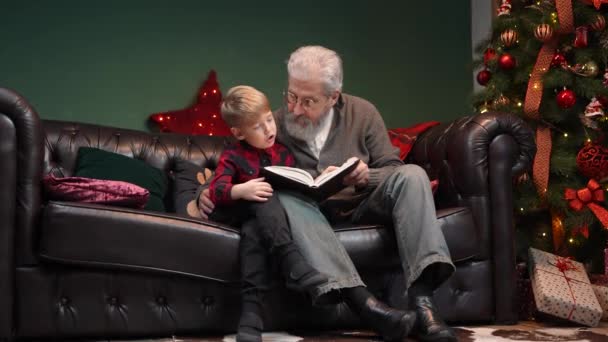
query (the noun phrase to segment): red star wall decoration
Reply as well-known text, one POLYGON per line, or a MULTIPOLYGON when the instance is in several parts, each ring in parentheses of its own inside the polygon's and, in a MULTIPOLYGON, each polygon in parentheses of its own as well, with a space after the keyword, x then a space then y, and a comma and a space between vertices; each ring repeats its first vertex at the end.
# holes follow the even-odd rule
POLYGON ((194 135, 209 135, 226 136, 231 134, 229 128, 222 119, 220 113, 220 105, 222 100, 222 96, 217 79, 216 72, 211 70, 206 80, 199 90, 198 94, 197 101, 193 106, 183 109, 152 114, 149 119, 156 124, 162 132, 170 132, 194 135))

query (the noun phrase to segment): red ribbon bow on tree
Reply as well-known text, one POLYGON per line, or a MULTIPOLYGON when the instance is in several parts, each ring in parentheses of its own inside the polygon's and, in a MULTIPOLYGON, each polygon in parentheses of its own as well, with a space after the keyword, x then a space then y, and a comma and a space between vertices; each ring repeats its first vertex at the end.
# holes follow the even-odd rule
POLYGON ((598 11, 603 3, 608 3, 608 0, 583 0, 583 2, 590 5, 594 5, 594 6, 598 11))
POLYGON ((566 188, 564 198, 569 201, 569 205, 573 210, 578 211, 582 210, 586 206, 592 211, 605 228, 608 228, 608 210, 607 210, 594 202, 604 203, 604 192, 599 183, 593 179, 590 179, 586 188, 584 188, 577 190, 570 188, 566 188))

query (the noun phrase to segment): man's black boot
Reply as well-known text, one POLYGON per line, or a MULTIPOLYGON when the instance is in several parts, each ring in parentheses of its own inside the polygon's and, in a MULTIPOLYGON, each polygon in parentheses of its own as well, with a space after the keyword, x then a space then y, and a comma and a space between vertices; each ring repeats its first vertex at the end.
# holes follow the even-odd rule
POLYGON ((311 292, 318 286, 328 282, 328 278, 312 267, 305 259, 295 244, 291 243, 289 244, 277 247, 275 251, 279 259, 282 272, 286 279, 286 287, 301 292, 311 292))
POLYGON ((417 323, 415 331, 417 337, 420 341, 429 342, 456 342, 457 339, 453 331, 439 316, 430 296, 418 296, 413 298, 411 309, 415 310, 417 317, 417 323))
POLYGON ((398 310, 390 307, 377 299, 363 286, 358 287, 343 289, 342 293, 346 302, 353 311, 358 314, 361 320, 372 327, 375 331, 381 334, 385 341, 403 341, 410 333, 414 327, 416 322, 416 316, 415 312, 398 310))
POLYGON ((410 333, 416 322, 416 314, 411 311, 403 311, 392 308, 372 297, 367 300, 365 306, 360 315, 363 320, 369 322, 374 329, 381 334, 385 341, 403 341, 410 333))
POLYGON ((262 307, 261 298, 261 294, 255 290, 243 295, 242 309, 236 337, 236 342, 262 342, 263 323, 261 305, 262 307))

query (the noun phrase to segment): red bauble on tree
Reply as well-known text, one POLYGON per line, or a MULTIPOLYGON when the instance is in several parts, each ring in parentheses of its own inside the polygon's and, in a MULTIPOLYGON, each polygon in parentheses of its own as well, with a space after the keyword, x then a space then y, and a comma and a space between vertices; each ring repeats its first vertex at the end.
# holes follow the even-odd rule
POLYGON ((485 65, 487 66, 490 61, 496 58, 497 54, 496 51, 492 48, 487 48, 485 52, 484 51, 483 60, 485 65))
POLYGON ((575 39, 573 45, 577 48, 586 48, 588 45, 588 27, 586 26, 580 26, 575 29, 575 39))
POLYGON ((552 60, 551 65, 553 67, 559 67, 563 66, 567 64, 567 61, 565 55, 562 53, 559 52, 555 54, 552 60))
POLYGON ((485 69, 483 70, 481 70, 477 75, 477 81, 480 85, 484 86, 487 85, 487 84, 491 78, 491 72, 485 69))
POLYGON ((608 180, 608 148, 602 146, 594 143, 588 143, 578 152, 576 160, 578 169, 581 174, 588 178, 598 180, 596 181, 603 182, 608 180))
POLYGON ((210 135, 225 136, 230 135, 230 129, 221 118, 220 111, 220 107, 222 96, 217 79, 215 70, 211 70, 207 79, 198 91, 197 101, 193 106, 180 110, 158 113, 151 115, 150 120, 157 124, 162 132, 171 132, 195 135, 210 135))
POLYGON ((576 102, 576 96, 574 92, 574 91, 568 89, 564 89, 557 94, 556 99, 558 106, 563 109, 567 109, 572 107, 576 102))
POLYGON ((498 64, 501 69, 505 70, 509 70, 513 69, 516 65, 516 59, 511 55, 507 53, 503 53, 499 58, 498 60, 498 64))

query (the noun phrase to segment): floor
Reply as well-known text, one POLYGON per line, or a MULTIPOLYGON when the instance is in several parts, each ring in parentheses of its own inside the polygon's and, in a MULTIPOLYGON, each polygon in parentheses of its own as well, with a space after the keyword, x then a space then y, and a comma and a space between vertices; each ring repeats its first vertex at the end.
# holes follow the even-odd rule
MULTIPOLYGON (((531 321, 525 321, 517 325, 503 326, 471 326, 455 328, 459 341, 465 342, 506 341, 547 341, 556 342, 577 341, 604 342, 608 341, 608 322, 601 322, 599 326, 594 328, 588 328, 577 326, 566 327, 531 321)), ((337 331, 311 334, 306 334, 295 332, 288 333, 282 332, 264 333, 264 342, 362 342, 382 341, 374 333, 366 331, 337 331)), ((191 337, 178 337, 159 339, 111 341, 116 342, 234 342, 234 335, 227 336, 191 337)), ((412 339, 407 341, 416 341, 412 339)))

